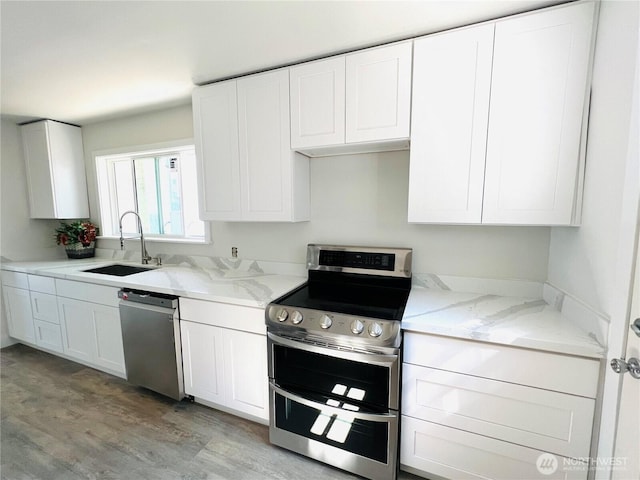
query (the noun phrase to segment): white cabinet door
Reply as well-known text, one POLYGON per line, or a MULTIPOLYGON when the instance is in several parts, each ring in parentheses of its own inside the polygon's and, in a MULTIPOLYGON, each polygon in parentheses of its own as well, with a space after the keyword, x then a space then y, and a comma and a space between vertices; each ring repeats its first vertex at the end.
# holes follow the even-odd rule
POLYGON ((346 143, 365 142, 409 137, 411 85, 412 42, 406 42, 346 55, 346 143))
POLYGON ((118 308, 99 305, 93 305, 93 320, 95 328, 96 353, 95 362, 97 365, 116 372, 124 374, 126 370, 125 366, 122 335, 119 311, 118 308))
POLYGON ((563 457, 548 456, 557 461, 557 469, 544 468, 544 464, 538 463, 544 452, 457 429, 417 419, 403 415, 401 419, 401 440, 400 459, 401 467, 410 467, 428 478, 472 479, 483 480, 503 480, 524 479, 535 480, 554 479, 561 480, 586 480, 589 466, 578 459, 568 462, 569 468, 563 468, 564 461, 563 457))
POLYGON ((193 93, 194 115, 194 130, 198 159, 200 182, 199 198, 201 215, 204 220, 249 221, 304 221, 309 219, 309 173, 308 158, 290 151, 289 70, 284 69, 199 88, 193 93))
POLYGON ((203 220, 235 220, 241 217, 239 160, 238 151, 238 120, 236 90, 236 81, 229 81, 210 85, 196 89, 193 94, 194 132, 199 170, 199 199, 200 215, 203 220))
POLYGON ((504 382, 463 374, 413 365, 404 363, 403 367, 402 392, 402 411, 404 415, 471 432, 568 457, 585 457, 589 455, 595 403, 594 399, 504 382))
POLYGON ((224 392, 223 347, 222 332, 221 328, 188 321, 180 320, 185 393, 214 403, 224 404, 224 392))
POLYGON ((81 218, 88 217, 89 213, 81 129, 78 127, 48 120, 28 124, 21 127, 25 159, 31 218, 81 218))
POLYGON ((58 298, 59 315, 62 328, 63 344, 63 350, 65 354, 80 361, 92 363, 96 356, 97 348, 95 327, 93 321, 93 313, 92 304, 76 300, 64 298, 58 298))
POLYGON ((575 199, 584 111, 588 89, 590 57, 595 2, 577 4, 496 22, 491 101, 486 164, 483 223, 535 224, 571 224, 575 199))
POLYGON ((35 343, 35 339, 34 326, 31 307, 31 303, 29 291, 5 285, 2 286, 9 333, 10 337, 30 343, 35 343))
POLYGON ((59 324, 59 320, 57 306, 57 297, 54 295, 31 291, 30 295, 31 299, 33 318, 55 324, 59 324))
POLYGON ((124 375, 125 371, 123 347, 119 313, 118 308, 73 299, 58 297, 58 308, 61 325, 63 349, 65 354, 82 362, 113 373, 124 375))
POLYGON ((283 221, 292 218, 292 153, 290 148, 289 101, 289 77, 288 70, 279 70, 273 72, 242 78, 237 81, 238 97, 239 149, 243 220, 254 221, 283 221))
POLYGON ((408 221, 427 223, 481 223, 487 126, 490 94, 494 24, 487 25, 422 38, 414 42, 414 50, 408 221))
MULTIPOLYGON (((35 342, 38 346, 61 353, 63 352, 61 330, 58 313, 57 300, 56 295, 32 291, 30 293, 35 332, 35 342)), ((51 279, 29 275, 29 283, 37 284, 37 279, 49 280, 54 281, 51 279)))
POLYGON ((291 149, 318 146, 344 144, 345 140, 345 56, 340 56, 324 60, 295 66, 290 69, 291 149))
POLYGON ((181 330, 185 393, 240 413, 244 413, 268 421, 268 384, 266 338, 262 335, 218 327, 185 320, 180 320, 181 330))
POLYGON ((40 347, 60 353, 63 353, 61 330, 61 326, 59 324, 55 324, 40 320, 34 319, 35 339, 36 344, 40 347))
POLYGON ((268 399, 267 344, 265 336, 233 330, 224 330, 224 351, 226 388, 227 394, 226 403, 228 407, 266 420, 269 418, 268 399))

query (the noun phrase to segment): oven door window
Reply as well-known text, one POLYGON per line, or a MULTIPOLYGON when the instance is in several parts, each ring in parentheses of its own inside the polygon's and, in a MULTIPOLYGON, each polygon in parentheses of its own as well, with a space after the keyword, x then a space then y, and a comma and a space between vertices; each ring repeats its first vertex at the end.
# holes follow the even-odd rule
POLYGON ((274 391, 275 399, 275 426, 280 429, 344 450, 369 458, 382 463, 386 465, 389 455, 389 434, 392 422, 397 422, 397 417, 390 417, 385 421, 371 421, 355 418, 348 409, 354 406, 333 400, 328 400, 328 404, 345 409, 343 414, 323 410, 321 405, 315 408, 285 397, 274 391))
POLYGON ((383 413, 387 413, 389 406, 389 394, 390 372, 388 367, 338 358, 273 344, 274 374, 275 383, 284 389, 304 396, 308 396, 305 392, 315 393, 332 398, 339 402, 343 401, 356 405, 363 410, 383 413))

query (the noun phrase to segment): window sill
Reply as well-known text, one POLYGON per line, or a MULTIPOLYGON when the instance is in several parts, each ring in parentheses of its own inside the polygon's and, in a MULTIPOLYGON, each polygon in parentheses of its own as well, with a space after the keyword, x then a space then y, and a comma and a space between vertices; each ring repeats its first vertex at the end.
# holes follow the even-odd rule
MULTIPOLYGON (((145 243, 170 243, 181 244, 204 245, 210 245, 212 242, 205 239, 201 240, 188 239, 180 238, 172 238, 150 237, 145 236, 145 243)), ((98 236, 97 240, 103 239, 106 240, 114 240, 119 241, 120 237, 118 236, 98 236)), ((125 237, 124 236, 125 240, 139 241, 139 237, 125 237)))

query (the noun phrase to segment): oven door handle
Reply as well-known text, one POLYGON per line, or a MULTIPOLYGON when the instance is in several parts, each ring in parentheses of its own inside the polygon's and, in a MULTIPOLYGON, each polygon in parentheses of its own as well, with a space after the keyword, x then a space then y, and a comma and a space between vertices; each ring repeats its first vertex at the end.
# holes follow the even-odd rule
POLYGON ((270 383, 270 387, 278 394, 295 402, 321 411, 324 413, 335 414, 344 418, 345 417, 375 422, 388 423, 397 418, 397 414, 393 413, 389 413, 373 414, 347 410, 309 400, 287 391, 272 383, 270 383))
POLYGON ((273 343, 290 348, 326 355, 357 362, 373 364, 388 367, 398 361, 398 355, 389 355, 349 351, 347 350, 335 350, 329 347, 310 345, 300 341, 291 340, 267 331, 267 336, 273 343))

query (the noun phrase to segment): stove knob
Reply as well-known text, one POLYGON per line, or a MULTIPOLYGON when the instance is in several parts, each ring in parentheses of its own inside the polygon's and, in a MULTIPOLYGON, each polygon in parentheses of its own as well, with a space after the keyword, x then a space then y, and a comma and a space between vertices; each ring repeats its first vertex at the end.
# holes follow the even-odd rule
POLYGON ((276 317, 279 322, 285 322, 288 317, 288 313, 286 309, 283 308, 279 310, 276 317))
POLYGON ((364 325, 361 321, 356 319, 351 324, 351 330, 354 334, 358 335, 362 333, 364 329, 364 325))
POLYGON ((368 332, 369 330, 369 335, 372 337, 379 337, 383 332, 383 328, 381 324, 379 323, 372 323, 369 327, 368 332))
POLYGON ((295 310, 296 311, 293 311, 291 315, 291 319, 292 323, 296 325, 301 323, 303 320, 303 316, 299 311, 295 310))
POLYGON ((320 320, 320 324, 321 328, 326 329, 330 328, 332 324, 332 319, 327 315, 323 315, 320 320))

